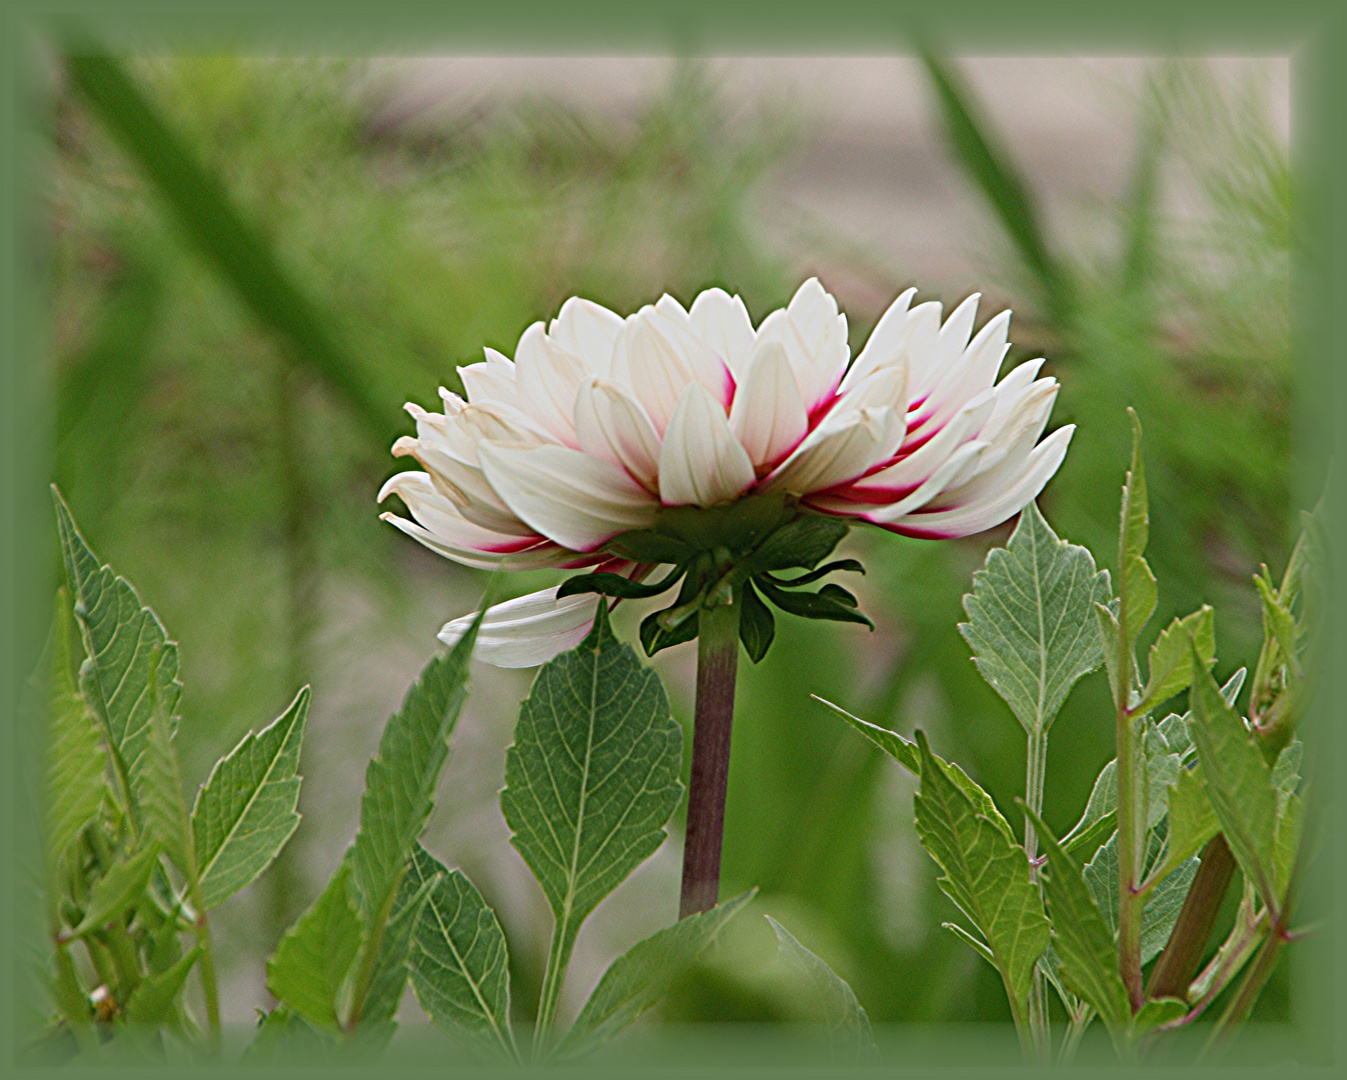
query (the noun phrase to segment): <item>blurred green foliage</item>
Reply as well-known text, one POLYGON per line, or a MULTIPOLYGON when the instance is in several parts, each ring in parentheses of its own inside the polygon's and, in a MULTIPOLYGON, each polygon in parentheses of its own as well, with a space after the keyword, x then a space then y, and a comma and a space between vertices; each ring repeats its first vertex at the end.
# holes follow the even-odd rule
MULTIPOLYGON (((211 179, 207 186, 147 161, 163 144, 138 145, 76 65, 54 98, 50 230, 51 376, 57 401, 56 476, 93 545, 132 579, 181 638, 187 701, 183 758, 190 781, 241 735, 240 718, 261 715, 314 675, 326 584, 353 580, 381 599, 389 621, 426 580, 459 579, 467 596, 482 578, 422 553, 377 520, 373 502, 407 398, 426 402, 487 344, 509 353, 523 328, 578 292, 625 312, 667 290, 684 300, 715 283, 742 294, 755 317, 787 300, 796 282, 749 225, 753 188, 809 131, 787 113, 734 111, 699 65, 686 62, 627 129, 545 102, 525 101, 434 128, 380 121, 362 103, 373 72, 361 63, 192 57, 128 62, 126 85, 211 179), (253 264, 211 248, 230 219, 251 233, 253 264), (285 285, 262 297, 248 273, 269 262, 285 285), (318 356, 326 349, 350 370, 357 394, 318 356), (214 214, 215 236, 187 218, 214 214)), ((1147 423, 1155 573, 1168 587, 1149 632, 1205 600, 1217 605, 1219 673, 1253 660, 1260 628, 1249 576, 1258 563, 1284 564, 1288 539, 1292 357, 1289 305, 1293 186, 1287 156, 1256 87, 1227 87, 1201 64, 1157 64, 1134 100, 1135 166, 1129 197, 1105 209, 1107 247, 1064 251, 1046 237, 1031 187, 950 64, 928 57, 933 109, 946 123, 953 155, 986 197, 990 224, 1011 240, 996 274, 1018 298, 1015 339, 1047 357, 1063 388, 1052 422, 1081 425, 1043 507, 1058 532, 1112 565, 1130 403, 1147 423), (1171 212, 1176 189, 1191 209, 1171 212)), ((972 572, 1009 527, 969 541, 929 543, 858 530, 848 542, 870 569, 861 601, 883 633, 782 622, 772 655, 742 677, 727 819, 725 894, 760 885, 769 910, 788 909, 808 944, 848 977, 874 1021, 1005 1018, 997 977, 938 927, 946 905, 911 833, 910 787, 862 740, 808 699, 818 692, 872 721, 908 731, 920 723, 941 755, 961 762, 1005 805, 1023 788, 1023 732, 975 672, 956 627, 972 572)), ((1053 729, 1045 819, 1060 831, 1073 822, 1113 744, 1107 690, 1099 674, 1079 686, 1053 729)), ((688 1020, 791 1016, 784 993, 743 965, 710 962, 683 983, 666 1012, 688 1020)), ((303 826, 276 881, 267 946, 314 891, 300 862, 303 826)), ((727 943, 725 957, 751 954, 755 942, 727 943)), ((853 348, 869 332, 853 315, 853 348)))

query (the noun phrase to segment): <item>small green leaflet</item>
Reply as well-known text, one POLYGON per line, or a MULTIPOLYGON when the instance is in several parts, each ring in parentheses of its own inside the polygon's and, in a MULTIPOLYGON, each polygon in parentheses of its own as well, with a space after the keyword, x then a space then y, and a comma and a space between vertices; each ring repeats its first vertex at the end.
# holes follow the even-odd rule
POLYGON ((593 630, 579 646, 542 666, 521 709, 513 744, 506 753, 506 786, 501 795, 501 805, 515 844, 541 885, 556 918, 557 956, 567 958, 583 918, 665 840, 664 826, 678 801, 682 737, 657 672, 643 666, 629 647, 619 642, 610 629, 605 605, 599 604, 593 630))
POLYGON ((1143 713, 1186 689, 1191 680, 1190 641, 1208 666, 1213 662, 1215 653, 1214 611, 1205 605, 1197 611, 1182 619, 1176 618, 1159 636, 1150 649, 1147 683, 1138 702, 1130 708, 1135 715, 1143 713))
POLYGON ((1108 1027, 1116 1043, 1130 1023, 1132 1016, 1126 990, 1117 971, 1117 950, 1113 938, 1085 883, 1079 864, 1063 850, 1050 831, 1032 810, 1024 809, 1035 825, 1045 848, 1048 872, 1045 876, 1045 892, 1052 923, 1053 947, 1060 962, 1059 971, 1064 984, 1094 1007, 1108 1027))
MULTIPOLYGON (((197 881, 195 854, 191 841, 191 829, 185 806, 179 765, 173 742, 174 725, 167 713, 167 701, 158 694, 159 681, 152 665, 148 688, 150 715, 147 736, 140 767, 133 779, 133 788, 142 812, 146 833, 162 845, 164 852, 190 882, 197 881)), ((155 659, 160 654, 156 646, 155 659)))
POLYGON ((1156 581, 1143 556, 1147 546, 1149 530, 1148 499, 1141 445, 1142 432, 1140 422, 1134 410, 1129 407, 1128 412, 1133 430, 1131 463, 1126 479, 1121 503, 1119 557, 1121 588, 1120 628, 1130 648, 1154 610, 1157 598, 1156 581))
POLYGON ((1006 702, 1029 733, 1049 728, 1074 682, 1098 666, 1103 657, 1100 633, 1094 614, 1094 604, 1106 602, 1111 594, 1108 571, 1097 570, 1089 550, 1058 539, 1033 502, 1024 509, 1008 545, 989 552, 985 568, 974 575, 974 589, 962 600, 970 621, 958 627, 971 648, 978 671, 1006 702))
POLYGON ((59 589, 52 634, 49 692, 44 841, 48 867, 54 871, 81 830, 97 814, 107 788, 106 779, 107 758, 100 741, 98 724, 75 685, 72 646, 73 619, 68 591, 59 589))
POLYGON ((1171 1023, 1185 1015, 1189 1008, 1188 1003, 1176 998, 1161 998, 1146 1002, 1133 1020, 1133 1035, 1138 1038, 1165 1024, 1171 1023))
POLYGON ((1190 731, 1199 751, 1204 788, 1229 846, 1241 868, 1271 911, 1277 908, 1273 851, 1277 824, 1277 792, 1272 783, 1271 769, 1238 714, 1224 701, 1212 677, 1196 652, 1191 657, 1193 672, 1190 731))
POLYGON ((102 927, 122 915, 140 900, 158 863, 159 850, 156 845, 139 852, 123 862, 115 863, 92 887, 89 904, 78 926, 71 931, 71 937, 78 937, 102 927))
POLYGON ((422 881, 409 871, 403 877, 393 909, 380 940, 368 989, 357 1020, 363 1033, 368 1034, 372 1028, 386 1027, 389 1038, 395 1025, 393 1019, 403 998, 410 970, 409 965, 416 929, 429 901, 436 878, 422 881))
POLYGON ((877 1063, 879 1056, 868 1017, 849 984, 835 973, 829 965, 802 944, 773 918, 765 916, 777 936, 779 952, 803 975, 824 1007, 824 1018, 835 1060, 869 1064, 877 1063))
POLYGON ((98 561, 81 536, 59 492, 53 487, 57 521, 65 567, 76 602, 75 609, 81 625, 87 657, 81 677, 81 689, 106 731, 109 744, 128 780, 138 775, 149 739, 153 697, 157 699, 172 725, 182 685, 177 680, 178 660, 176 643, 168 641, 165 630, 153 612, 143 604, 130 584, 98 561), (154 696, 148 692, 152 674, 157 679, 154 696))
MULTIPOLYGON (((1145 902, 1140 921, 1140 941, 1141 963, 1146 964, 1161 952, 1170 935, 1199 864, 1199 859, 1189 857, 1176 863, 1176 868, 1164 870, 1145 902)), ((1096 852, 1094 857, 1083 869, 1083 877, 1109 931, 1116 938, 1117 907, 1119 892, 1116 834, 1096 852)), ((1161 841, 1153 833, 1149 839, 1150 851, 1159 857, 1161 841)))
POLYGON ((213 907, 251 883, 280 851, 300 821, 296 808, 300 785, 297 769, 310 696, 309 687, 304 687, 281 716, 257 735, 250 731, 228 755, 217 762, 207 782, 198 793, 191 820, 203 902, 207 908, 213 907))
POLYGON ((171 1020, 177 1011, 176 999, 195 963, 203 950, 198 946, 187 953, 165 971, 142 981, 131 994, 126 1004, 125 1019, 129 1024, 161 1024, 171 1020))
POLYGON ((704 912, 689 916, 637 943, 609 966, 556 1051, 557 1058, 583 1057, 610 1040, 658 1002, 675 978, 691 964, 712 942, 723 927, 757 892, 753 890, 704 912))
POLYGON ((974 801, 952 774, 955 769, 932 756, 923 733, 916 733, 921 760, 921 786, 915 798, 916 825, 921 843, 945 873, 937 883, 982 933, 1013 1002, 1019 1007, 1027 1001, 1034 966, 1049 941, 1049 928, 1038 890, 1031 878, 1027 856, 998 814, 993 818, 987 811, 992 801, 984 794, 986 806, 974 801))
POLYGON ((1167 850, 1161 875, 1167 875, 1192 856, 1198 853, 1220 829, 1204 787, 1199 764, 1190 769, 1182 769, 1169 789, 1168 806, 1167 850))
POLYGON ((751 580, 743 582, 742 603, 740 621, 740 638, 748 655, 754 663, 758 663, 766 654, 773 640, 775 631, 775 619, 770 609, 758 594, 751 580))
POLYGON ((920 754, 916 743, 909 740, 896 733, 857 717, 831 702, 816 695, 810 696, 834 712, 859 732, 915 775, 920 775, 920 754))
POLYGON ((1305 818, 1305 802, 1299 795, 1290 794, 1278 821, 1274 851, 1274 868, 1278 901, 1279 905, 1285 900, 1300 849, 1305 818))
POLYGON ((1110 760, 1099 773, 1080 820, 1060 842, 1064 850, 1073 854, 1080 852, 1080 858, 1088 858, 1108 837, 1116 828, 1116 760, 1110 760))
POLYGON ((431 886, 430 896, 416 927, 410 961, 412 986, 423 1009, 439 1027, 493 1059, 517 1060, 518 1055, 510 1022, 510 979, 507 941, 495 915, 468 878, 459 871, 449 871, 417 844, 403 888, 431 886))
POLYGON ((400 709, 389 719, 381 738, 378 752, 367 767, 365 788, 361 801, 360 828, 351 851, 354 879, 364 915, 381 923, 391 905, 414 844, 420 835, 431 808, 434 791, 449 752, 448 743, 466 693, 469 664, 481 616, 449 653, 432 658, 406 695, 400 709))
POLYGON ((1297 640, 1297 628, 1295 619, 1288 605, 1283 602, 1267 576, 1263 575, 1255 575, 1254 580, 1263 603, 1263 622, 1265 639, 1276 642, 1281 654, 1281 660, 1286 663, 1292 675, 1299 677, 1301 670, 1297 640))
POLYGON ((350 898, 350 863, 347 859, 330 879, 323 892, 282 939, 267 966, 268 986, 272 994, 292 1012, 320 1029, 336 1031, 339 1025, 337 1009, 340 992, 363 941, 361 918, 350 898))

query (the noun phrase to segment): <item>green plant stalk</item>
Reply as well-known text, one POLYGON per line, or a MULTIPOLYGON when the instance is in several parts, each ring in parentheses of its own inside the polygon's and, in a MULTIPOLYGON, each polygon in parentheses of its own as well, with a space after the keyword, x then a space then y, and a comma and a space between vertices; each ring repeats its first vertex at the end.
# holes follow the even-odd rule
POLYGON ((1203 849, 1198 869, 1164 950, 1153 968, 1147 988, 1147 996, 1152 999, 1170 997, 1186 999, 1189 987, 1196 975, 1236 868, 1236 863, 1223 834, 1218 833, 1203 849))
MULTIPOLYGON (((1116 736, 1117 826, 1119 869, 1119 905, 1118 930, 1119 969, 1133 1012, 1138 1011, 1144 1002, 1140 953, 1140 920, 1144 897, 1138 888, 1140 850, 1144 835, 1139 818, 1142 801, 1139 797, 1135 723, 1124 702, 1120 701, 1117 708, 1116 736)), ((1126 674, 1120 681, 1120 694, 1125 695, 1131 680, 1129 655, 1119 669, 1126 674)), ((1127 652, 1124 634, 1122 651, 1127 652)))
MULTIPOLYGON (((1028 1005, 1028 1018, 1036 1063, 1046 1066, 1051 1062, 1051 1031, 1048 1007, 1048 989, 1042 973, 1036 965, 1033 974, 1028 1005)), ((1048 743, 1046 727, 1040 725, 1030 732, 1027 746, 1025 804, 1041 818, 1048 743)), ((1037 835, 1032 819, 1026 814, 1024 824, 1024 843, 1026 854, 1031 864, 1037 855, 1037 835)))
POLYGON ((540 993, 539 1007, 534 1029, 533 1056, 535 1063, 545 1060, 549 1045, 551 1030, 554 1023, 561 990, 576 934, 570 923, 569 913, 559 920, 554 932, 540 993))
POLYGON ((718 901, 721 854, 737 669, 742 593, 736 589, 731 603, 704 607, 699 612, 698 667, 693 742, 680 904, 680 918, 712 909, 718 901))
POLYGON ((1060 1048, 1057 1062, 1058 1066, 1068 1066, 1073 1062, 1081 1040, 1093 1017, 1093 1011, 1088 1005, 1082 1005, 1080 1011, 1070 1016, 1069 1023, 1060 1048))
POLYGON ((396 899, 403 876, 399 875, 376 912, 371 931, 366 939, 346 1021, 343 1025, 348 1034, 356 1030, 375 975, 379 951, 396 899))
POLYGON ((193 868, 190 890, 191 904, 195 910, 194 933, 201 952, 197 967, 205 1001, 209 1034, 209 1045, 212 1052, 218 1052, 221 1045, 221 1024, 218 989, 218 982, 209 923, 195 866, 193 868))

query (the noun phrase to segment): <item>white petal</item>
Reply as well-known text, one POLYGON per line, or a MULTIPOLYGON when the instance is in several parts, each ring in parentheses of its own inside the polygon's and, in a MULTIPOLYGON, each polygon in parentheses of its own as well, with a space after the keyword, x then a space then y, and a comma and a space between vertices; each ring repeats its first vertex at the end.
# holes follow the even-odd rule
POLYGON ((729 419, 730 430, 757 467, 773 466, 796 447, 808 432, 808 416, 787 356, 779 343, 769 342, 756 351, 736 392, 729 419))
POLYGON ((878 461, 891 455, 902 438, 903 420, 892 408, 870 408, 855 414, 833 417, 812 432, 797 449, 763 484, 763 491, 783 490, 791 494, 802 495, 836 486, 863 474, 878 461))
MULTIPOLYGON (((489 607, 479 628, 473 654, 474 658, 504 668, 521 668, 537 666, 580 643, 592 627, 598 602, 592 594, 577 595, 556 599, 558 586, 489 607)), ((443 627, 437 636, 443 643, 453 646, 467 632, 477 617, 474 613, 452 620, 443 627)))
POLYGON ((651 524, 659 503, 619 466, 577 450, 551 445, 519 449, 486 445, 478 451, 487 480, 515 514, 535 530, 564 547, 583 552, 594 550, 619 533, 651 524))
POLYGON ((576 448, 574 425, 574 405, 579 384, 589 373, 580 359, 548 340, 543 330, 543 324, 539 322, 530 326, 522 336, 516 350, 516 381, 522 406, 527 415, 563 445, 576 448))
POLYGON ((689 312, 691 330, 724 360, 737 380, 741 380, 747 371, 755 340, 755 335, 749 314, 739 296, 729 296, 723 289, 714 288, 703 291, 694 301, 689 312))
POLYGON ((948 487, 959 484, 977 468, 979 459, 986 450, 987 443, 979 441, 973 441, 962 445, 944 460, 924 482, 907 496, 892 504, 886 505, 866 514, 867 518, 876 523, 886 523, 894 521, 923 507, 948 487))
POLYGON ((847 373, 841 385, 841 390, 845 391, 880 367, 900 365, 905 365, 906 359, 905 347, 910 333, 909 314, 910 303, 917 290, 910 288, 894 300, 873 329, 865 346, 847 373))
POLYGON ((486 361, 459 367, 458 371, 469 401, 476 403, 489 400, 502 402, 518 407, 519 401, 514 362, 492 348, 485 348, 486 361))
POLYGON ((580 450, 622 466, 653 494, 658 491, 660 440, 641 406, 630 394, 617 384, 594 376, 581 384, 576 401, 575 425, 580 450))
POLYGON ((723 405, 728 405, 733 392, 733 379, 725 363, 686 329, 648 305, 627 321, 615 347, 612 379, 630 389, 644 408, 657 433, 662 436, 685 388, 692 383, 703 385, 723 405))
POLYGON ((732 434, 722 405, 701 385, 693 383, 681 396, 666 431, 659 461, 659 484, 661 500, 665 506, 688 505, 709 506, 735 499, 756 481, 756 474, 748 454, 732 434))
POLYGON ((905 366, 887 366, 878 369, 846 389, 831 410, 839 413, 868 408, 893 408, 901 417, 906 415, 907 393, 907 371, 905 366))
MULTIPOLYGON (((949 538, 974 534, 1001 523, 1035 499, 1060 465, 1076 426, 1068 425, 1054 432, 1035 447, 1014 478, 1004 477, 1007 482, 989 486, 978 500, 948 509, 913 514, 894 526, 899 531, 909 535, 933 538, 949 538)), ((988 474, 976 477, 975 484, 988 474)))
POLYGON ((835 299, 824 290, 815 277, 802 284, 787 309, 770 313, 758 330, 758 342, 776 341, 783 346, 790 361, 806 409, 811 413, 831 397, 841 383, 849 356, 845 316, 839 314, 835 299))
POLYGON ((426 476, 441 498, 448 500, 462 517, 489 531, 513 535, 534 535, 533 530, 523 524, 506 505, 486 480, 479 467, 466 464, 427 441, 403 437, 394 444, 393 456, 413 456, 427 469, 426 476))
MULTIPOLYGON (((1007 310, 989 321, 973 342, 964 350, 961 345, 953 358, 941 360, 941 372, 922 406, 909 416, 909 441, 929 436, 930 430, 940 425, 966 402, 992 385, 1008 348, 1007 333, 1010 314, 1007 310)), ((962 331, 966 317, 955 328, 955 333, 936 347, 943 356, 948 356, 952 348, 965 338, 962 331)), ((942 335, 956 319, 957 311, 950 319, 942 335)), ((967 308, 967 301, 960 310, 967 308)))
POLYGON ((994 408, 994 397, 989 391, 972 402, 923 445, 895 463, 857 481, 849 490, 877 495, 891 493, 895 498, 904 496, 925 482, 970 434, 974 434, 994 408))
POLYGON ((614 342, 623 325, 622 317, 593 301, 573 296, 563 304, 556 318, 549 324, 548 337, 563 349, 580 358, 588 371, 605 376, 610 369, 614 342))

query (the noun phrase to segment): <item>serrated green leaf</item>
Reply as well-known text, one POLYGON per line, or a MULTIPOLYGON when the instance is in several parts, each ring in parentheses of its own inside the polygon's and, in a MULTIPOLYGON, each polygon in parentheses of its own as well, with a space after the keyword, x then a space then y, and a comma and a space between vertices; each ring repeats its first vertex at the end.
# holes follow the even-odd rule
POLYGON ((389 1038, 395 1025, 394 1018, 403 997, 410 973, 410 958, 419 921, 429 901, 437 876, 423 881, 409 869, 402 879, 393 908, 380 941, 368 990, 358 1018, 360 1029, 368 1033, 372 1027, 387 1026, 389 1038))
POLYGON ((1303 743, 1298 739, 1293 739, 1279 754, 1273 766, 1271 777, 1273 785, 1279 793, 1279 814, 1286 798, 1295 792, 1300 782, 1300 769, 1303 753, 1303 743))
POLYGON ((609 1041, 660 1000, 677 976, 683 971, 711 944, 722 928, 757 892, 752 890, 707 911, 689 916, 637 943, 609 966, 555 1052, 558 1058, 576 1058, 590 1053, 609 1041))
POLYGON ((1119 700, 1120 688, 1125 682, 1119 672, 1119 659, 1121 632, 1117 617, 1112 606, 1096 602, 1095 609, 1096 623, 1099 628, 1104 660, 1113 701, 1119 700))
POLYGON ((131 584, 100 563, 81 536, 67 506, 53 486, 53 494, 64 562, 83 636, 86 659, 81 674, 81 691, 105 730, 107 740, 128 782, 138 776, 149 739, 151 715, 150 678, 156 677, 155 697, 172 726, 182 685, 177 681, 178 659, 176 643, 170 642, 156 615, 142 603, 131 584))
POLYGON ((1130 1022, 1132 1016, 1126 990, 1117 971, 1117 951, 1113 937, 1084 879, 1080 865, 1064 851, 1050 831, 1032 810, 1026 808, 1026 814, 1033 820, 1045 849, 1048 872, 1045 876, 1045 894, 1052 921, 1052 941, 1060 966, 1061 977, 1066 986, 1085 1000, 1098 1012, 1117 1041, 1130 1022))
POLYGON ((71 932, 71 937, 80 937, 124 915, 144 894, 159 858, 159 847, 152 845, 122 862, 115 863, 92 886, 89 903, 79 924, 71 932))
POLYGON ((73 618, 69 593, 62 587, 57 594, 56 614, 53 623, 49 691, 44 843, 48 868, 53 872, 85 825, 96 816, 107 790, 106 774, 107 760, 100 738, 98 722, 77 689, 74 676, 75 658, 72 654, 73 618))
POLYGON ((823 1021, 828 1030, 835 1060, 870 1064, 877 1063, 879 1056, 868 1017, 848 983, 835 973, 827 963, 803 945, 771 916, 765 916, 776 934, 779 951, 804 977, 823 1007, 823 1021))
POLYGON ((296 808, 300 787, 297 768, 310 698, 309 687, 304 687, 282 715, 258 734, 249 732, 228 755, 217 762, 196 800, 191 819, 202 899, 207 908, 214 907, 252 882, 280 852, 300 821, 296 808))
POLYGON ((537 878, 554 913, 558 956, 565 961, 583 918, 664 842, 666 823, 679 799, 682 737, 657 672, 642 665, 632 650, 614 637, 604 608, 600 606, 593 630, 579 646, 542 666, 521 709, 513 743, 506 755, 506 784, 500 802, 515 845, 537 878))
POLYGON ((1169 789, 1168 808, 1167 851, 1162 873, 1167 875, 1202 849, 1220 829, 1201 779, 1200 766, 1190 769, 1182 769, 1169 789))
POLYGON ((739 632, 741 641, 751 660, 756 664, 764 657, 770 646, 775 634, 775 619, 770 609, 759 596, 750 579, 743 583, 742 603, 739 632))
POLYGON ((432 806, 434 792, 449 752, 449 741, 466 695, 469 664, 481 616, 449 653, 436 656, 427 665, 383 730, 377 754, 367 766, 365 788, 361 801, 360 827, 352 848, 353 880, 361 909, 376 937, 392 905, 400 881, 432 806))
POLYGON ((909 740, 894 732, 854 716, 839 706, 817 695, 811 695, 814 699, 835 713, 914 775, 921 776, 920 752, 915 742, 909 740))
POLYGON ((198 945, 162 973, 143 979, 131 993, 125 1005, 125 1019, 128 1024, 161 1024, 170 1020, 177 1010, 178 994, 182 989, 190 972, 203 950, 198 945))
MULTIPOLYGON (((1140 946, 1141 964, 1146 964, 1161 952, 1171 933, 1199 863, 1196 858, 1189 857, 1175 864, 1173 870, 1166 868, 1147 898, 1140 917, 1140 946)), ((1110 933, 1116 938, 1118 897, 1119 891, 1116 837, 1115 833, 1083 868, 1082 875, 1110 933)), ((1149 839, 1149 853, 1158 859, 1161 852, 1161 841, 1153 833, 1149 839)))
POLYGON ((1156 580, 1145 559, 1138 556, 1129 558, 1124 568, 1124 589, 1126 601, 1122 609, 1129 644, 1134 643, 1157 606, 1158 593, 1156 580))
POLYGON ((1098 774, 1085 808, 1079 821, 1060 842, 1064 850, 1073 854, 1080 852, 1079 858, 1085 859, 1097 849, 1116 828, 1116 760, 1110 760, 1098 774))
POLYGON ((1299 676, 1301 672, 1297 646, 1297 631, 1296 620, 1289 607, 1283 603, 1277 591, 1265 577, 1255 574, 1254 581, 1262 600, 1263 610, 1264 639, 1275 641, 1281 654, 1281 658, 1293 675, 1299 676))
POLYGON ((937 884, 972 921, 989 946, 1012 1001, 1021 1005, 1027 1001, 1034 966, 1047 944, 1050 932, 1038 890, 1032 881, 1027 856, 1008 831, 971 798, 955 774, 955 768, 938 760, 930 751, 922 732, 917 732, 922 784, 915 798, 916 825, 922 844, 944 872, 937 884))
POLYGON ((985 568, 975 573, 973 591, 962 599, 970 621, 958 627, 973 651, 974 662, 982 676, 1008 704, 1027 732, 1047 730, 1075 682, 1102 662, 1102 642, 1092 605, 1110 598, 1108 572, 1097 570, 1089 550, 1059 539, 1033 503, 1029 503, 1006 547, 988 553, 985 568))
POLYGON ((1132 708, 1133 714, 1143 713, 1187 688, 1191 680, 1190 639, 1207 666, 1213 662, 1215 651, 1214 610, 1205 604, 1201 609, 1182 619, 1176 618, 1159 636, 1150 650, 1147 682, 1140 699, 1132 708))
POLYGON ((410 962, 412 986, 423 1009, 439 1027, 493 1058, 517 1059, 517 1052, 510 1020, 510 979, 507 941, 494 913, 471 882, 459 871, 449 871, 417 844, 404 888, 434 885, 416 928, 410 962))
POLYGON ((1211 675, 1198 656, 1192 654, 1193 676, 1190 698, 1192 708, 1191 733, 1198 748, 1204 788, 1230 848, 1241 869, 1270 909, 1277 909, 1273 857, 1277 819, 1277 793, 1272 783, 1270 768, 1240 717, 1223 699, 1211 675))
POLYGON ((1299 795, 1290 794, 1278 819, 1274 851, 1274 868, 1278 902, 1279 907, 1285 899, 1300 848, 1305 818, 1305 802, 1299 795))
POLYGON ((347 859, 330 879, 325 889, 282 939, 267 966, 268 989, 290 1011, 321 1030, 337 1031, 339 1024, 338 1010, 342 988, 364 940, 361 918, 350 894, 351 868, 347 859))
POLYGON ((133 788, 141 810, 147 835, 158 841, 164 852, 190 882, 198 881, 195 854, 191 839, 191 828, 184 801, 180 770, 174 743, 173 726, 167 713, 167 702, 158 693, 159 682, 152 669, 148 687, 150 710, 147 735, 139 769, 133 780, 133 788))

